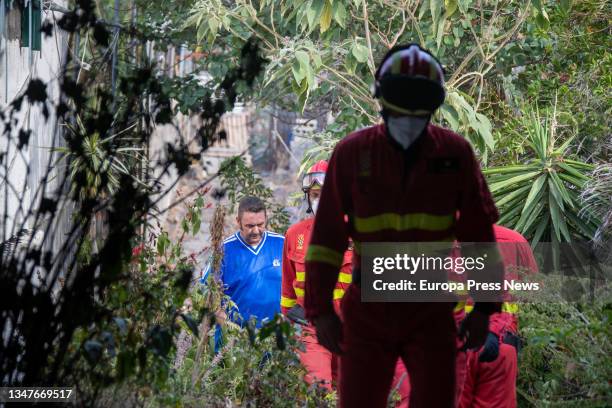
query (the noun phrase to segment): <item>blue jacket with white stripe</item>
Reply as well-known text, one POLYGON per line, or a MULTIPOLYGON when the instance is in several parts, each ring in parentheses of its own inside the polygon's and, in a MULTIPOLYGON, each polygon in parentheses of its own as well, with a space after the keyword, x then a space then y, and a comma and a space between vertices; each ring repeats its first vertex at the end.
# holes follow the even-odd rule
MULTIPOLYGON (((282 274, 281 262, 284 240, 284 236, 265 230, 261 241, 256 247, 252 247, 245 242, 238 232, 225 239, 223 246, 224 254, 220 272, 220 277, 224 285, 225 292, 238 307, 237 313, 230 310, 230 319, 234 322, 241 325, 249 321, 252 316, 257 319, 257 327, 260 327, 263 319, 272 319, 276 313, 280 313, 280 298, 282 274)), ((201 283, 205 283, 210 273, 211 267, 210 262, 202 274, 201 283)))

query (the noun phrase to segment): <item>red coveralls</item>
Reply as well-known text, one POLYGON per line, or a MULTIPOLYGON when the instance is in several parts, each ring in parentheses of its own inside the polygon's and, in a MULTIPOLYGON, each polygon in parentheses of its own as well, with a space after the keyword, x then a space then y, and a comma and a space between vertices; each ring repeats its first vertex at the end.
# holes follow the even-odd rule
MULTIPOLYGON (((497 335, 500 340, 499 358, 491 362, 478 362, 478 351, 468 351, 467 372, 459 406, 461 408, 516 408, 517 350, 512 346, 502 342, 504 335, 508 332, 518 335, 518 305, 508 297, 502 306, 502 312, 491 315, 489 330, 497 335)), ((506 280, 521 280, 513 267, 525 268, 531 273, 537 273, 538 269, 536 262, 528 242, 520 233, 495 224, 494 231, 506 269, 506 280)), ((470 305, 466 305, 466 311, 470 312, 470 305)))
MULTIPOLYGON (((490 316, 489 330, 497 335, 500 340, 500 355, 494 362, 478 362, 479 351, 458 352, 456 367, 457 389, 460 397, 457 401, 460 408, 512 408, 516 407, 516 395, 517 357, 516 349, 512 346, 502 342, 504 335, 508 332, 518 335, 518 305, 508 299, 502 305, 502 311, 490 316)), ((538 267, 528 242, 520 233, 499 225, 494 225, 494 230, 496 241, 501 244, 499 247, 506 270, 505 279, 520 279, 511 267, 516 266, 525 268, 532 273, 537 273, 538 267)), ((404 380, 400 385, 399 390, 402 398, 398 408, 407 408, 410 389, 410 383, 404 380)), ((455 309, 455 319, 458 326, 465 317, 466 313, 473 309, 473 304, 458 304, 455 309)), ((402 365, 396 368, 395 378, 408 377, 402 365)))
MULTIPOLYGON (((399 150, 388 138, 383 124, 358 131, 341 140, 335 148, 330 161, 306 260, 307 277, 305 302, 306 314, 309 319, 334 312, 332 301, 333 293, 349 237, 354 241, 354 266, 360 267, 359 249, 362 242, 430 242, 455 239, 466 242, 494 242, 492 225, 499 216, 469 142, 450 131, 430 124, 424 134, 406 151, 399 150), (455 215, 458 210, 462 216, 457 220, 455 215), (344 222, 345 213, 349 218, 349 223, 344 222)), ((340 407, 385 407, 398 357, 402 358, 410 375, 411 388, 410 405, 414 407, 450 407, 454 406, 456 330, 453 315, 453 303, 362 303, 359 284, 351 284, 342 303, 343 321, 343 350, 340 367, 340 407)), ((500 279, 504 270, 499 263, 500 279)))
MULTIPOLYGON (((312 229, 314 218, 309 218, 291 226, 286 233, 283 251, 282 268, 281 307, 282 314, 287 314, 290 309, 297 304, 304 307, 305 265, 305 256, 312 229)), ((319 380, 323 386, 331 390, 332 383, 337 377, 337 357, 317 343, 315 330, 312 325, 302 326, 302 331, 299 339, 304 345, 305 351, 298 350, 301 361, 307 372, 305 380, 310 384, 319 380)), ((352 280, 351 270, 352 250, 348 250, 344 254, 342 265, 333 293, 334 304, 336 312, 340 312, 340 301, 352 280)))

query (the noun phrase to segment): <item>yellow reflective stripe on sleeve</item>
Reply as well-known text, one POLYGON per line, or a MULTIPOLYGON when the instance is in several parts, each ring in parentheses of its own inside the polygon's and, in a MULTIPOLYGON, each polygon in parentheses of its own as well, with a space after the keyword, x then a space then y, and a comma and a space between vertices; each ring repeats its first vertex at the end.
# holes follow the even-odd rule
POLYGON ((305 280, 305 272, 296 272, 296 281, 300 282, 304 282, 305 280))
POLYGON ((435 215, 424 213, 413 213, 402 215, 395 213, 386 213, 370 217, 354 217, 354 226, 356 231, 362 233, 371 233, 390 229, 398 231, 402 231, 416 229, 431 231, 442 231, 451 228, 454 222, 454 214, 442 215, 435 215))
MULTIPOLYGON (((505 302, 502 305, 501 311, 507 313, 513 314, 517 314, 519 312, 519 308, 517 303, 505 302)), ((472 305, 466 305, 465 308, 466 313, 470 313, 473 310, 474 306, 472 305)))
POLYGON ((504 312, 512 314, 516 314, 519 312, 519 308, 517 303, 505 302, 502 305, 502 312, 504 312))
POLYGON ((336 300, 341 299, 344 295, 345 291, 342 289, 334 289, 333 294, 333 299, 336 300))
POLYGON ((454 309, 454 312, 458 312, 466 308, 466 303, 464 302, 457 302, 457 304, 454 309))
POLYGON ((304 297, 305 293, 305 290, 300 288, 294 288, 294 290, 296 294, 297 297, 304 297))
POLYGON ((339 273, 338 282, 350 284, 352 281, 352 274, 350 273, 341 272, 339 273))
POLYGON ((296 305, 297 302, 296 299, 292 299, 287 297, 281 296, 281 306, 283 307, 290 308, 296 305))
POLYGON ((339 268, 342 264, 343 258, 343 254, 339 252, 324 246, 318 245, 310 245, 306 257, 306 261, 327 263, 328 264, 339 268))

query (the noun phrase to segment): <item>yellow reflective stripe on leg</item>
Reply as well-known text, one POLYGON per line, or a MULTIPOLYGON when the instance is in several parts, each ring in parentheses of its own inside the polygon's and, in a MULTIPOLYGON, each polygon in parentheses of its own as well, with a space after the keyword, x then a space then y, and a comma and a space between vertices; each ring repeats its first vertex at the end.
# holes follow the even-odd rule
POLYGON ((305 290, 300 288, 294 288, 294 290, 296 294, 297 297, 304 297, 305 293, 305 290))
POLYGON ((504 302, 502 305, 502 312, 504 312, 512 314, 516 314, 519 312, 519 308, 517 303, 508 302, 504 302))
POLYGON ((344 295, 345 291, 342 289, 334 289, 333 294, 333 299, 336 300, 341 299, 344 295))
POLYGON ((415 229, 430 231, 442 231, 451 228, 454 222, 454 214, 442 215, 435 215, 424 213, 413 213, 401 215, 396 213, 386 213, 370 217, 354 217, 354 226, 356 231, 362 233, 371 233, 390 229, 400 231, 415 229))
POLYGON ((289 298, 284 296, 281 296, 281 306, 283 307, 290 308, 296 305, 297 302, 296 299, 289 298))
POLYGON ((300 282, 304 282, 305 280, 305 272, 296 272, 296 281, 300 282))
POLYGON ((339 268, 342 264, 343 258, 343 254, 330 248, 324 246, 318 245, 310 245, 306 257, 306 261, 313 262, 319 262, 326 263, 335 267, 339 268))
POLYGON ((350 273, 341 272, 339 273, 338 282, 350 284, 352 281, 352 274, 350 273))

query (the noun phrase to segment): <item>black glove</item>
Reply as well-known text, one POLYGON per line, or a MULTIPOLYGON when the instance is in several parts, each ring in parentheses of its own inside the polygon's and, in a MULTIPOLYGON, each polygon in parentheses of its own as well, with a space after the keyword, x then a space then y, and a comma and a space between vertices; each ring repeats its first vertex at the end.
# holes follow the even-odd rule
POLYGON ((522 349, 523 343, 522 339, 517 335, 511 332, 506 332, 503 338, 503 343, 513 346, 516 349, 517 353, 522 349))
POLYGON ((290 320, 301 325, 308 325, 308 322, 305 316, 305 312, 303 308, 299 305, 295 305, 288 311, 287 316, 290 320))
POLYGON ((493 333, 489 332, 486 340, 482 350, 479 355, 479 362, 491 362, 497 359, 499 355, 499 341, 498 336, 493 333))

